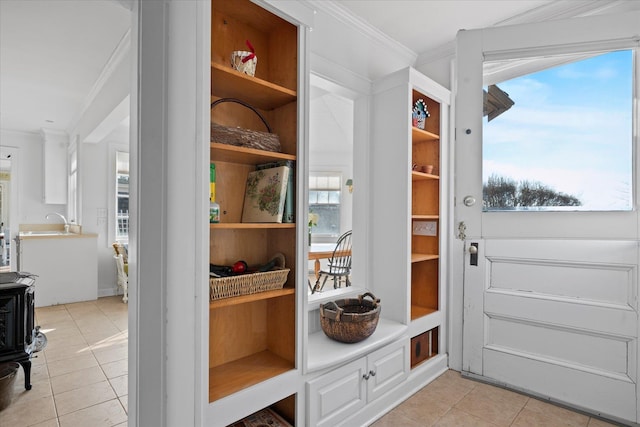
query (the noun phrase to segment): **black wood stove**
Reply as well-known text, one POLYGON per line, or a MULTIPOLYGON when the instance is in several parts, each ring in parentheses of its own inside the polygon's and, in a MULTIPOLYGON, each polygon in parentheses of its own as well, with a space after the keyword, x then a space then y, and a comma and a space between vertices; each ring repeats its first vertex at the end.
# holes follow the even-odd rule
POLYGON ((27 273, 7 272, 9 273, 0 273, 0 362, 17 362, 23 367, 25 376, 25 389, 31 390, 30 374, 31 370, 31 359, 33 352, 38 350, 36 346, 37 342, 47 338, 34 325, 34 302, 35 280, 34 276, 27 273))

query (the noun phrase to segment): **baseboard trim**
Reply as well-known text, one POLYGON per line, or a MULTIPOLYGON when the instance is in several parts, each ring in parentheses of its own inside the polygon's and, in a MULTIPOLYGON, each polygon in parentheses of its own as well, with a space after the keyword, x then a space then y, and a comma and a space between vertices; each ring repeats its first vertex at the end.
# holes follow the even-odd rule
POLYGON ((118 288, 116 287, 114 288, 99 288, 98 291, 98 298, 102 297, 115 296, 120 295, 118 292, 118 288))

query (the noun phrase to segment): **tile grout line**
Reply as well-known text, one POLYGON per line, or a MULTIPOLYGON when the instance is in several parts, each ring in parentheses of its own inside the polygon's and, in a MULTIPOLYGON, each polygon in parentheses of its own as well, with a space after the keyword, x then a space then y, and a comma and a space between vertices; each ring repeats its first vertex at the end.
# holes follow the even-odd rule
POLYGON ((513 419, 510 423, 509 426, 513 426, 513 425, 515 421, 525 408, 531 398, 529 397, 527 397, 527 399, 524 403, 522 407, 520 409, 516 414, 513 419))

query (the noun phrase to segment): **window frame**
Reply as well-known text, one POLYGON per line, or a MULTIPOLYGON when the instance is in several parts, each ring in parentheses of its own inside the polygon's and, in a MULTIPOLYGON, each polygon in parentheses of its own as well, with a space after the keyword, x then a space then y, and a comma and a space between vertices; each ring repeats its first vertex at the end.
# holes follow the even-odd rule
MULTIPOLYGON (((330 233, 313 233, 313 226, 310 231, 314 242, 317 243, 331 243, 335 242, 342 232, 344 221, 343 217, 344 213, 344 191, 346 187, 344 188, 344 175, 342 171, 335 170, 333 171, 324 170, 320 171, 309 171, 309 180, 313 177, 337 177, 339 183, 337 188, 325 188, 313 187, 309 183, 309 194, 313 191, 340 191, 340 199, 338 204, 339 210, 339 218, 338 233, 334 235, 330 233)), ((318 203, 313 204, 309 202, 309 211, 311 214, 313 205, 317 205, 318 203)), ((335 203, 325 203, 328 205, 335 205, 335 203)))
MULTIPOLYGON (((117 187, 117 179, 118 175, 117 170, 117 153, 121 152, 129 154, 129 144, 113 143, 109 143, 108 178, 108 207, 107 211, 108 233, 108 237, 105 242, 108 248, 115 242, 128 243, 129 239, 117 239, 117 221, 116 219, 118 202, 117 187)), ((130 188, 129 195, 131 192, 130 188)))

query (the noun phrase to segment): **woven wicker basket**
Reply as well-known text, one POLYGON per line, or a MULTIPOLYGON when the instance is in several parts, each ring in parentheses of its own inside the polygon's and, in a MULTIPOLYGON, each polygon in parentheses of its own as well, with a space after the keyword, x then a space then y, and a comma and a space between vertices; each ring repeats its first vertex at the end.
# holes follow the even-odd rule
POLYGON ((333 301, 320 305, 320 321, 322 329, 329 338, 346 343, 354 343, 359 342, 369 337, 375 330, 377 326, 381 309, 380 302, 373 294, 368 292, 355 298, 344 299, 333 301), (365 300, 368 295, 373 300, 365 300))
POLYGON ((272 271, 247 274, 217 278, 210 278, 210 301, 226 298, 257 293, 272 290, 281 289, 286 281, 290 269, 276 267, 272 271))
POLYGON ((236 98, 222 98, 210 104, 212 109, 219 104, 229 102, 239 104, 253 111, 260 119, 266 127, 267 132, 253 130, 236 127, 225 126, 212 122, 210 128, 210 137, 211 141, 230 145, 276 152, 281 152, 281 146, 279 136, 273 133, 270 126, 262 114, 255 108, 246 102, 236 98))

